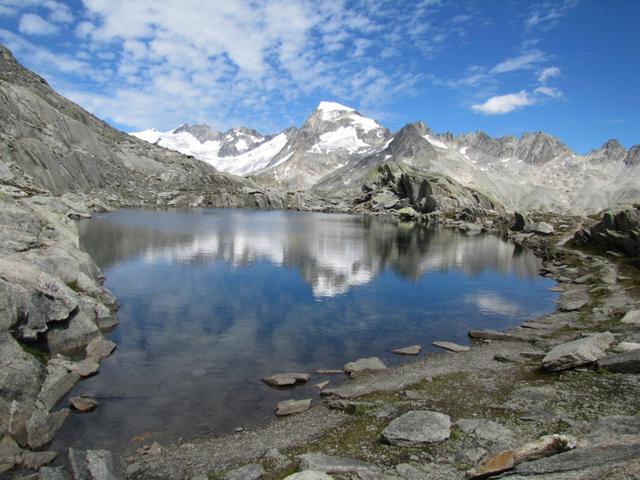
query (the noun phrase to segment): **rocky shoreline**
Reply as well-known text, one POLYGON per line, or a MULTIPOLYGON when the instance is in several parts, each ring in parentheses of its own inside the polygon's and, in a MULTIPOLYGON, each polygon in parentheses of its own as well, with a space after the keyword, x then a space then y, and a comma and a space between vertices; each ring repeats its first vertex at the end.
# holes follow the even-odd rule
MULTIPOLYGON (((609 259, 563 246, 564 241, 583 225, 575 218, 547 217, 557 235, 511 232, 511 220, 501 216, 470 222, 451 216, 437 220, 446 226, 461 229, 472 235, 485 231, 505 236, 518 245, 535 249, 544 260, 543 274, 557 280, 562 296, 555 313, 504 332, 487 330, 469 332, 474 344, 470 351, 433 353, 422 360, 396 368, 362 375, 334 388, 323 389, 323 402, 303 413, 280 419, 259 429, 206 440, 141 448, 121 459, 106 451, 70 452, 64 462, 75 472, 74 462, 87 463, 91 454, 97 470, 112 472, 107 477, 93 476, 72 478, 196 478, 205 474, 215 478, 247 463, 260 464, 260 476, 242 476, 232 478, 282 478, 305 464, 299 457, 310 452, 319 454, 312 466, 340 478, 461 478, 489 455, 528 443, 546 434, 564 434, 579 447, 561 455, 575 455, 583 449, 603 449, 636 452, 604 463, 597 458, 564 472, 547 472, 542 476, 518 474, 513 478, 572 478, 573 473, 622 472, 618 479, 637 474, 640 451, 640 383, 635 374, 611 372, 616 371, 614 350, 634 349, 640 341, 639 324, 620 321, 627 312, 640 308, 638 282, 609 259), (391 444, 382 433, 391 420, 411 411, 429 411, 445 415, 451 423, 447 439, 423 445, 391 444), (608 333, 600 354, 555 373, 541 367, 548 352, 581 336, 608 333), (606 370, 596 365, 604 351, 606 370)), ((3 443, 3 466, 37 468, 54 460, 54 452, 36 451, 48 443, 69 413, 67 408, 55 410, 56 403, 85 375, 96 373, 101 356, 105 356, 115 347, 103 343, 99 326, 114 327, 116 300, 101 285, 102 277, 90 258, 81 251, 72 219, 87 216, 101 205, 88 205, 76 197, 33 196, 2 199, 3 232, 9 232, 10 219, 22 215, 39 219, 32 238, 21 227, 6 234, 15 240, 3 254, 3 260, 30 265, 42 284, 56 287, 38 298, 54 299, 51 311, 61 312, 59 324, 20 325, 19 307, 14 310, 13 323, 6 323, 25 344, 38 339, 66 356, 50 359, 45 367, 5 333, 2 351, 16 358, 10 362, 13 376, 5 376, 2 383, 21 390, 21 397, 12 399, 2 412, 9 412, 3 443), (76 353, 92 341, 102 347, 102 353, 78 357, 76 353)), ((7 278, 8 272, 21 272, 16 267, 3 269, 2 286, 33 285, 33 277, 7 278)), ((432 215, 409 215, 397 212, 399 219, 428 223, 437 219, 432 215)), ((38 478, 58 478, 62 467, 42 467, 38 478)), ((637 373, 637 352, 621 363, 637 373)), ((45 308, 36 303, 30 304, 31 311, 45 308)))

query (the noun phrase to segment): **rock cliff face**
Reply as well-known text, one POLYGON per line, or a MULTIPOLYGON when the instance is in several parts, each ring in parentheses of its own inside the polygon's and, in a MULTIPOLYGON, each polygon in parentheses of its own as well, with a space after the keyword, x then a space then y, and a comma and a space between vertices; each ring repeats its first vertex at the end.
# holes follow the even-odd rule
POLYGON ((389 162, 380 166, 370 174, 362 188, 363 193, 357 200, 361 205, 375 211, 395 210, 410 206, 419 213, 431 213, 466 212, 469 218, 475 218, 485 216, 489 213, 504 213, 503 207, 487 195, 475 190, 464 187, 454 180, 444 175, 426 173, 411 166, 396 162, 389 162))

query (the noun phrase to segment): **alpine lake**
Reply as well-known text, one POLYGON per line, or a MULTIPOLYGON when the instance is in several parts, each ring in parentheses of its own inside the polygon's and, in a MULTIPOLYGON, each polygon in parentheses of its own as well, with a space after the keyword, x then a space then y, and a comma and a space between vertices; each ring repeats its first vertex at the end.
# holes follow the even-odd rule
POLYGON ((103 270, 108 288, 119 298, 119 325, 106 336, 118 345, 114 354, 103 362, 98 374, 78 384, 69 396, 88 394, 100 403, 93 413, 71 415, 52 447, 110 448, 116 451, 154 441, 167 442, 232 432, 237 428, 250 428, 273 419, 275 404, 286 399, 312 398, 315 404, 320 401, 317 383, 328 380, 333 384, 350 380, 344 375, 319 375, 316 369, 337 369, 358 358, 377 356, 391 367, 438 350, 430 344, 440 339, 468 345, 467 331, 479 328, 505 329, 554 310, 558 294, 550 291, 554 281, 538 276, 541 261, 532 253, 489 234, 468 235, 455 230, 404 223, 382 217, 276 211, 193 209, 164 211, 128 210, 96 215, 78 223, 83 245, 103 270), (311 381, 291 388, 271 388, 260 379, 283 372, 310 372, 311 381), (424 347, 418 357, 395 356, 390 350, 416 343, 424 347))

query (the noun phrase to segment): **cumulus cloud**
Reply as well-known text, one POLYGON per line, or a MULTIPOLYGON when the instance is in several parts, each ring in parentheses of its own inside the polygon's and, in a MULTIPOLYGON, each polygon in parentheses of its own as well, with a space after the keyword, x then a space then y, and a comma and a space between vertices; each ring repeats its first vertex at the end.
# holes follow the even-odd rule
POLYGON ((541 83, 546 83, 551 77, 561 76, 561 69, 555 66, 551 66, 553 67, 548 67, 541 70, 538 77, 538 81, 541 83))
POLYGON ((523 107, 535 104, 535 99, 530 96, 526 91, 523 90, 519 92, 495 96, 490 98, 481 104, 475 104, 471 107, 474 112, 481 113, 487 115, 498 115, 505 114, 523 107))
POLYGON ((28 13, 21 16, 18 27, 20 32, 27 35, 51 35, 57 32, 58 28, 53 24, 47 21, 38 15, 32 13, 28 13))

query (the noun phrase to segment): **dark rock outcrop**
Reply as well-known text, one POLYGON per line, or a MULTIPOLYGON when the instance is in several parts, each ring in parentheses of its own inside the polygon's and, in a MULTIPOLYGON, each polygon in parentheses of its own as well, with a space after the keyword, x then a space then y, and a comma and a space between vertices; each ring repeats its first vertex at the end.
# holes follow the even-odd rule
POLYGON ((589 228, 578 231, 573 238, 572 242, 577 245, 592 246, 607 250, 613 250, 622 252, 632 257, 640 256, 640 205, 637 206, 607 211, 602 215, 602 220, 597 224, 589 228))

